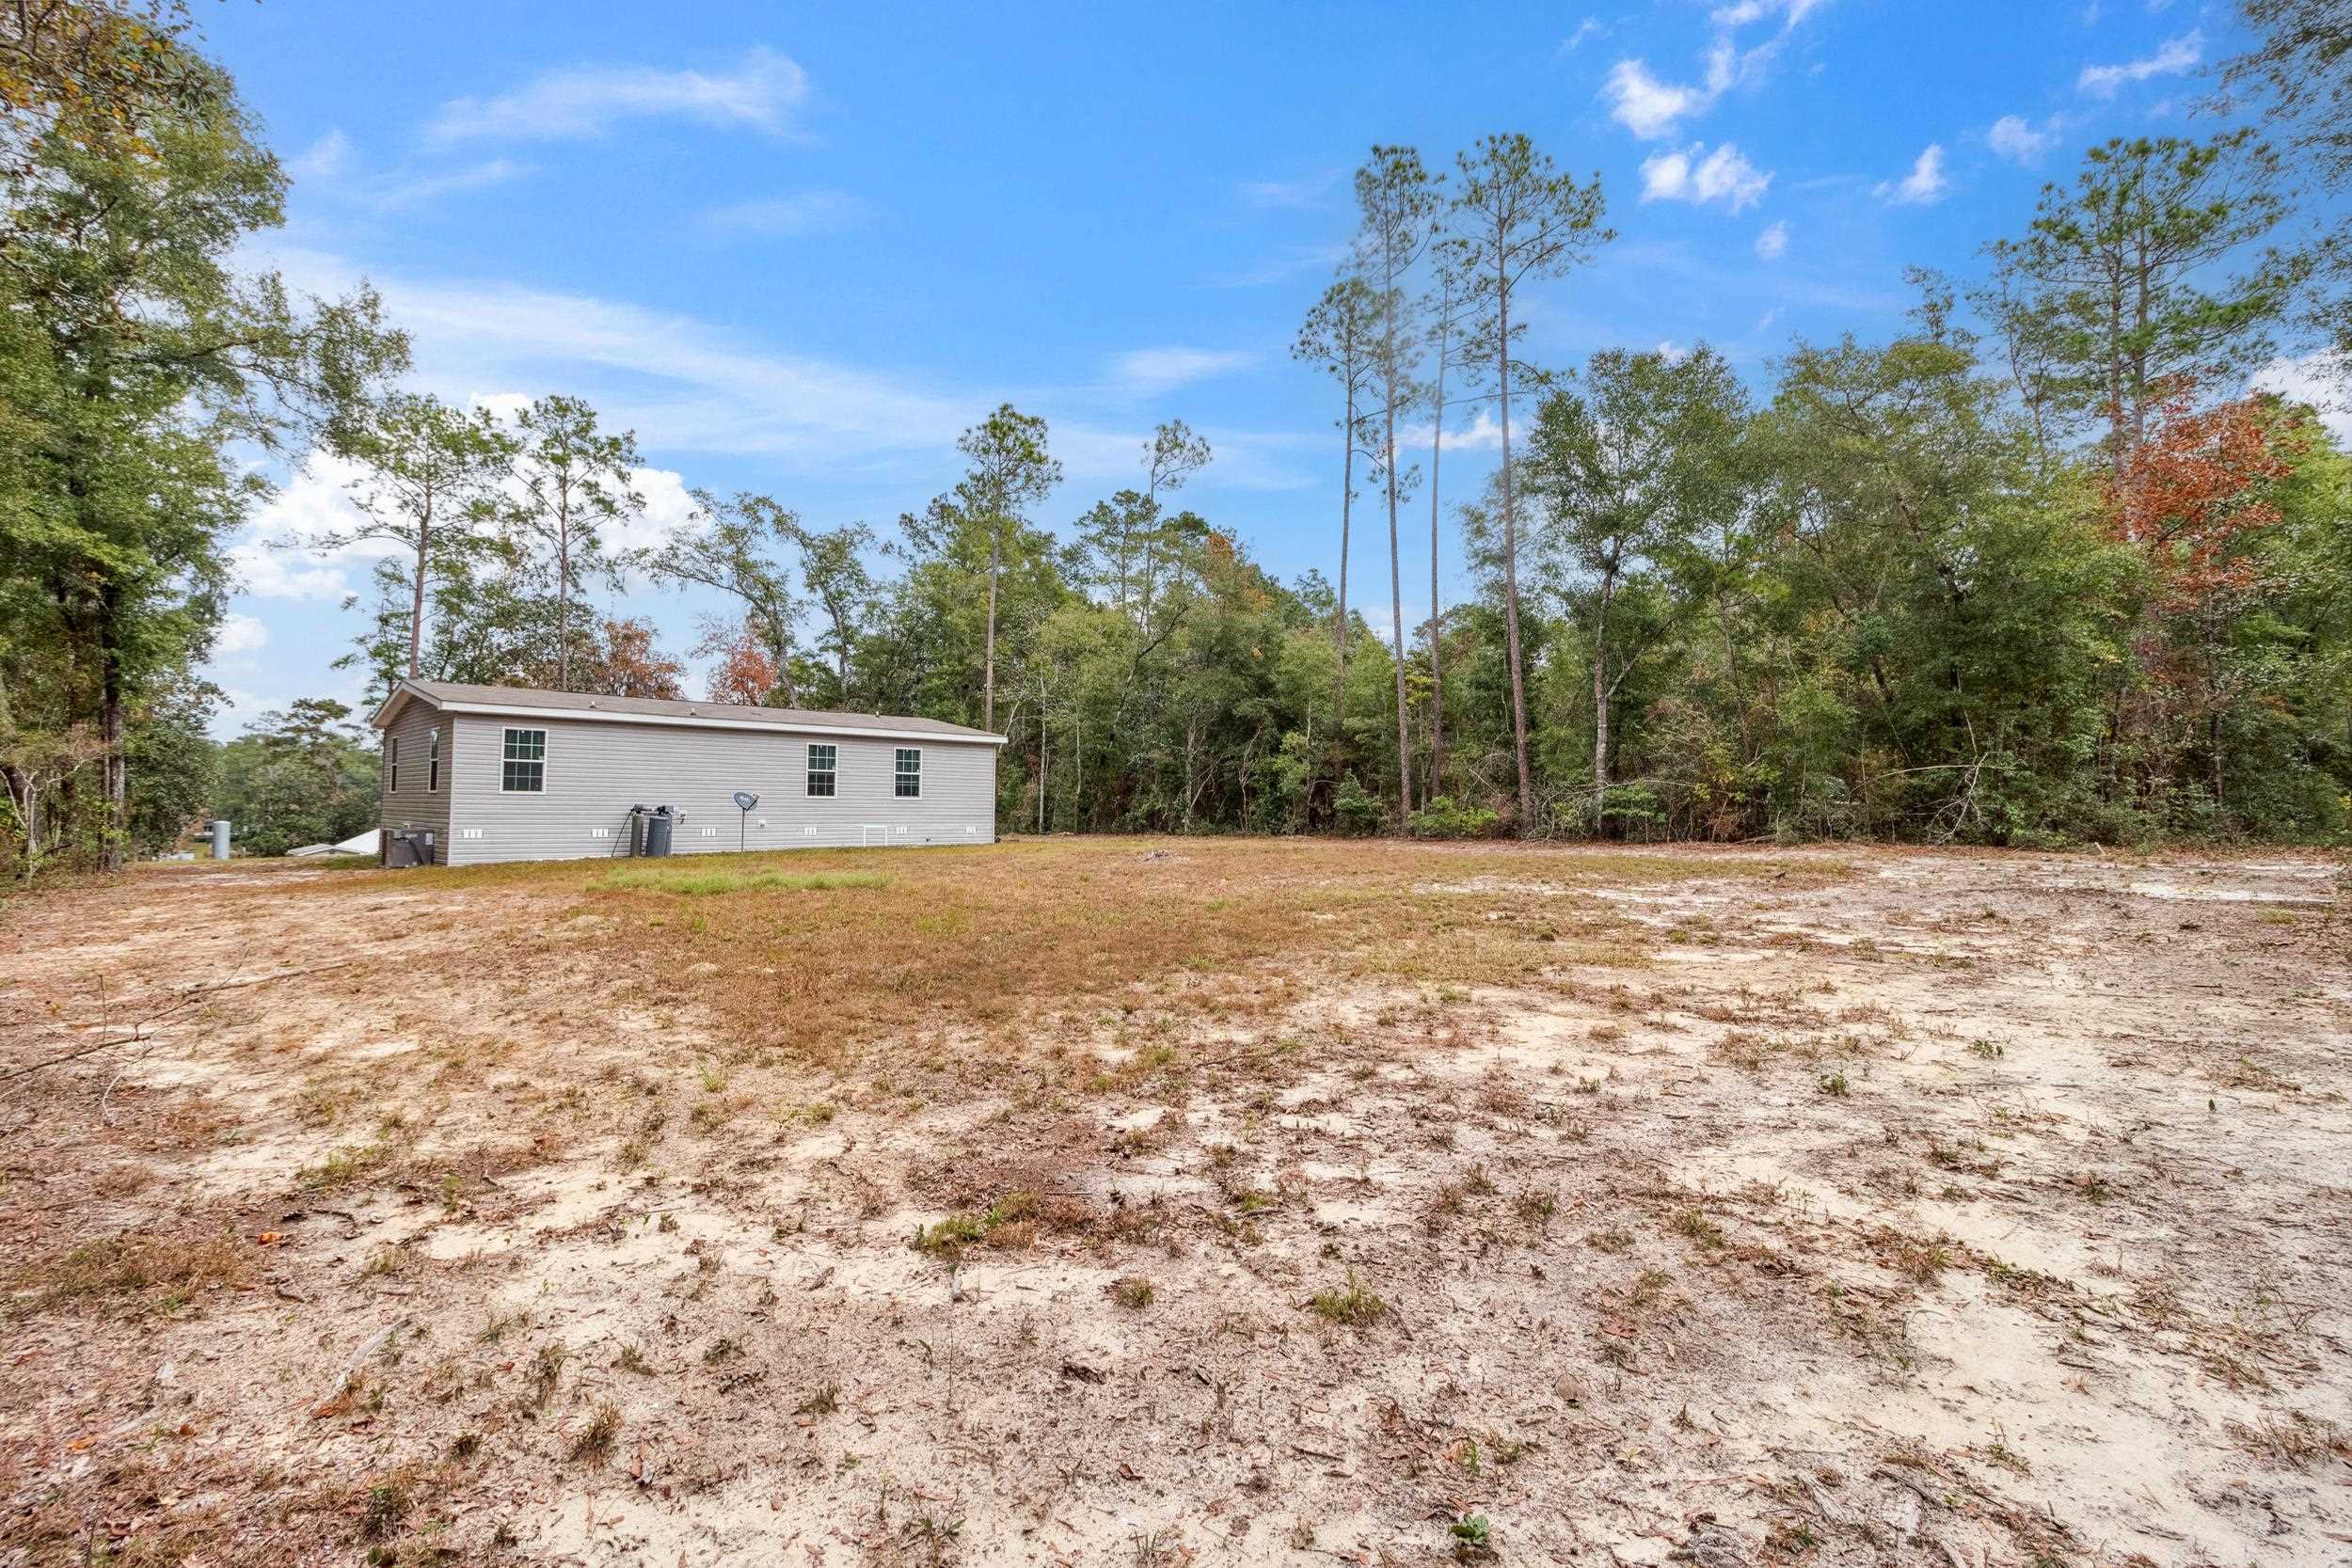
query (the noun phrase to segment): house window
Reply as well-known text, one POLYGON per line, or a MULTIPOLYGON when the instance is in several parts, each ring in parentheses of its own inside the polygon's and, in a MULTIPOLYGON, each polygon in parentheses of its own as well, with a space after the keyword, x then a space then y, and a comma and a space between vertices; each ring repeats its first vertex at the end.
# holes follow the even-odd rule
POLYGON ((398 776, 398 736, 388 736, 386 757, 387 793, 397 793, 399 788, 398 776))
POLYGON ((810 744, 807 749, 806 793, 808 797, 834 797, 837 789, 837 748, 831 744, 810 744))
POLYGON ((438 729, 428 731, 428 792, 437 792, 440 765, 440 736, 438 729))
POLYGON ((508 728, 503 731, 503 752, 501 789, 506 792, 544 792, 546 730, 508 728))
POLYGON ((919 749, 899 748, 896 750, 895 781, 895 797, 899 798, 919 798, 921 791, 920 784, 921 753, 919 749))

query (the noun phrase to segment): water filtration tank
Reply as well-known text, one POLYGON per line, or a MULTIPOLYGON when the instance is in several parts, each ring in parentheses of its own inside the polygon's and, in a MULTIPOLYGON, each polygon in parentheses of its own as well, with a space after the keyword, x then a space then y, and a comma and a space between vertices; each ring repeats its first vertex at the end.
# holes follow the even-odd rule
POLYGON ((228 861, 230 857, 231 822, 227 819, 213 819, 210 824, 211 848, 212 858, 217 861, 228 861))
POLYGON ((666 804, 657 808, 647 819, 644 853, 649 856, 669 856, 672 852, 674 826, 684 816, 666 804))

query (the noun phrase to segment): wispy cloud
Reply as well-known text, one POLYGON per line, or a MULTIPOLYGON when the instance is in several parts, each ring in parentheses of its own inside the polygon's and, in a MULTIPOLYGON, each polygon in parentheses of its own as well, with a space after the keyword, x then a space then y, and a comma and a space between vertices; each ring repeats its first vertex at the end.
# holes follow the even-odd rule
POLYGON ((330 179, 344 172, 350 165, 351 150, 347 136, 339 127, 329 130, 301 152, 286 161, 287 171, 297 181, 330 179))
POLYGON ((1284 246, 1270 253, 1261 261, 1209 277, 1204 281, 1209 288, 1248 288, 1282 282, 1310 271, 1328 271, 1346 259, 1349 248, 1343 244, 1284 246))
POLYGON ((2142 82, 2160 75, 2174 75, 2186 72, 2201 62, 2204 40, 2200 30, 2163 42, 2153 55, 2119 64, 2085 66, 2078 77, 2077 89, 2103 100, 2111 98, 2125 85, 2142 82))
POLYGON ((704 228, 714 232, 798 237, 838 232, 863 225, 873 216, 873 208, 864 198, 841 191, 818 189, 779 196, 749 198, 712 209, 703 219, 704 228))
POLYGON ((620 120, 671 116, 714 126, 785 135, 794 129, 795 116, 810 95, 806 73, 790 57, 756 47, 731 71, 719 73, 644 67, 573 67, 545 72, 513 91, 486 98, 466 97, 448 102, 427 129, 428 139, 443 145, 474 138, 541 140, 590 138, 602 135, 620 120))
POLYGON ((1987 133, 1987 144, 1996 155, 2024 166, 2033 166, 2058 142, 2061 129, 2060 118, 2053 116, 2037 128, 2019 116, 2008 115, 1994 121, 1987 133))
POLYGON ((1608 29, 1597 18, 1588 15, 1581 20, 1580 24, 1568 37, 1562 41, 1561 50, 1563 54, 1573 54, 1590 38, 1606 35, 1608 29))
POLYGON ((1243 182, 1235 187, 1243 201, 1251 208, 1261 210, 1296 209, 1316 206, 1335 188, 1341 171, 1331 170, 1293 180, 1243 182))
POLYGON ((435 169, 407 168, 372 172, 363 169, 359 158, 344 132, 333 128, 285 164, 300 189, 348 204, 385 213, 406 211, 428 203, 440 197, 501 185, 531 172, 527 166, 501 157, 462 166, 435 169))
POLYGON ((1164 347, 1132 351, 1119 356, 1112 365, 1115 379, 1123 389, 1136 396, 1155 396, 1186 385, 1249 368, 1259 360, 1254 353, 1236 350, 1207 350, 1181 347, 1164 347))
POLYGON ((1755 253, 1760 260, 1774 261, 1781 259, 1788 251, 1790 236, 1788 224, 1784 220, 1773 222, 1759 232, 1755 243, 1755 253))
POLYGON ((1944 150, 1939 143, 1931 143, 1917 156, 1910 172, 1899 181, 1880 182, 1872 193, 1882 199, 1903 205, 1931 205, 1941 199, 1948 192, 1949 182, 1944 172, 1944 150))
POLYGON ((401 177, 389 177, 367 192, 360 193, 365 200, 382 212, 402 211, 423 205, 442 196, 479 190, 505 183, 531 172, 528 166, 501 157, 456 169, 401 177))
POLYGON ((1757 169, 1732 143, 1726 142, 1707 153, 1703 143, 1693 143, 1685 150, 1656 153, 1643 163, 1643 201, 1677 200, 1702 205, 1720 202, 1733 214, 1760 200, 1773 179, 1772 173, 1757 169))

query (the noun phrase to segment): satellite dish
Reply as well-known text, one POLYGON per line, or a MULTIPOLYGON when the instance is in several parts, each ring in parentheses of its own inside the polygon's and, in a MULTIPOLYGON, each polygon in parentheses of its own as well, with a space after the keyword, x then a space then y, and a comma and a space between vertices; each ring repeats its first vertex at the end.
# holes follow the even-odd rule
POLYGON ((758 803, 758 796, 751 792, 739 790, 733 793, 733 800, 739 810, 747 812, 756 807, 758 803))

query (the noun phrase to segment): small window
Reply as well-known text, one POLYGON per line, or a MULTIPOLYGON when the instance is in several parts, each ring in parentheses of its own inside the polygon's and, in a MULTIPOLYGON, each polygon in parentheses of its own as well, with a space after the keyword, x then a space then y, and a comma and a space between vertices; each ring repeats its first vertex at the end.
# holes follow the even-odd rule
POLYGON ((502 790, 508 792, 544 792, 546 730, 507 728, 503 731, 502 790))
POLYGON ((837 790, 837 747, 831 744, 810 744, 807 750, 806 795, 810 797, 834 797, 837 790))
POLYGON ((919 798, 921 791, 920 770, 922 754, 919 749, 896 749, 895 793, 896 798, 919 798))
POLYGON ((437 792, 440 768, 440 736, 438 728, 428 732, 428 792, 437 792))
POLYGON ((386 755, 387 793, 397 793, 399 788, 398 774, 398 736, 388 736, 386 755))

